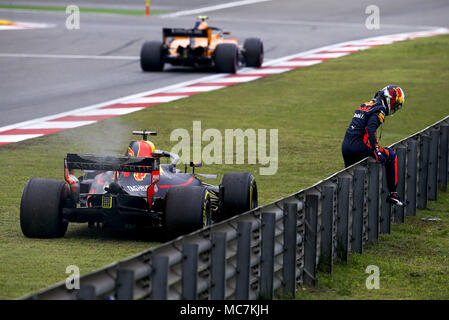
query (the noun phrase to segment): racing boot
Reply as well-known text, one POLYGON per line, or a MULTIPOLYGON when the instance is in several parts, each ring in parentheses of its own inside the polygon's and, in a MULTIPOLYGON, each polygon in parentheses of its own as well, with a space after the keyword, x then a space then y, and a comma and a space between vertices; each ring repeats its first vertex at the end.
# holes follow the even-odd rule
POLYGON ((386 199, 386 202, 391 204, 403 207, 407 206, 406 205, 406 203, 402 201, 401 200, 399 194, 396 192, 390 192, 386 199))

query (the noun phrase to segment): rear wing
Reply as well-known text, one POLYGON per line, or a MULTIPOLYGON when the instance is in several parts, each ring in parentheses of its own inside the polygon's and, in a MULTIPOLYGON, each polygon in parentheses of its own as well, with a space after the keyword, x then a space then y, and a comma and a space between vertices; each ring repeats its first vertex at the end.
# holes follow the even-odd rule
POLYGON ((208 46, 210 45, 212 38, 212 30, 213 29, 209 28, 205 30, 192 29, 178 28, 163 28, 163 40, 164 46, 166 43, 166 39, 168 38, 177 37, 198 38, 207 38, 208 40, 208 46))
POLYGON ((155 171, 159 171, 160 159, 158 158, 130 157, 132 156, 102 156, 87 154, 76 154, 68 153, 65 159, 65 165, 68 170, 71 171, 75 169, 86 170, 113 171, 130 172, 147 173, 151 173, 155 171))
POLYGON ((204 30, 193 29, 177 28, 163 28, 163 37, 200 37, 207 38, 209 34, 209 33, 208 29, 204 30))

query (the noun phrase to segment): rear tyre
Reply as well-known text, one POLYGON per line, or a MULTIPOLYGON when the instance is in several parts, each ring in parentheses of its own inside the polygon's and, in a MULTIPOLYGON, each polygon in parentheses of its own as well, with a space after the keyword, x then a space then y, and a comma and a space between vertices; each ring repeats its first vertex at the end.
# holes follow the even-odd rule
POLYGON ((165 219, 165 224, 170 236, 187 233, 203 228, 211 224, 211 207, 210 194, 206 188, 201 186, 191 186, 187 187, 171 187, 168 191, 166 196, 165 219))
POLYGON ((20 211, 20 223, 23 234, 27 237, 32 238, 54 238, 63 237, 67 230, 68 222, 63 222, 62 209, 67 192, 67 184, 62 181, 34 178, 27 181, 24 188, 21 200, 20 211))
POLYGON ((232 172, 224 175, 220 183, 220 198, 221 208, 220 221, 242 213, 246 212, 255 208, 258 206, 258 198, 257 187, 255 179, 250 173, 244 172, 232 172))
POLYGON ((217 72, 224 73, 236 73, 238 68, 238 49, 236 45, 231 43, 223 43, 225 44, 220 44, 216 47, 215 54, 215 64, 217 72))
POLYGON ((141 67, 143 71, 162 71, 164 66, 164 57, 163 53, 162 42, 158 41, 150 41, 144 43, 141 49, 140 55, 140 59, 141 67))
POLYGON ((263 43, 260 38, 249 38, 245 40, 244 45, 244 54, 246 65, 249 67, 258 67, 262 66, 264 56, 264 52, 263 43))

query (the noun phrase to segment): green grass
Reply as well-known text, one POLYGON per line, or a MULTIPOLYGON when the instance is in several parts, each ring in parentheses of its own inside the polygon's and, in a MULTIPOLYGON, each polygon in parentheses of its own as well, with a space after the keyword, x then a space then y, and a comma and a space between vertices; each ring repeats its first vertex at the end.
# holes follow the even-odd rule
MULTIPOLYGON (((91 126, 64 131, 47 136, 0 147, 0 298, 15 298, 65 279, 65 268, 71 264, 78 265, 84 273, 139 252, 153 245, 151 237, 107 233, 88 229, 86 225, 71 225, 64 239, 48 240, 27 239, 21 233, 19 221, 19 207, 22 189, 26 181, 33 177, 63 179, 63 157, 69 152, 111 154, 123 154, 132 137, 131 130, 146 128, 157 131, 159 135, 153 139, 157 148, 169 150, 176 144, 168 138, 175 128, 185 128, 191 133, 193 120, 202 120, 202 129, 216 128, 224 135, 224 129, 279 129, 279 168, 275 176, 259 176, 259 165, 211 165, 201 168, 199 172, 221 174, 232 171, 250 171, 257 179, 261 205, 308 187, 344 167, 340 149, 344 134, 356 107, 371 98, 375 91, 390 83, 401 85, 406 94, 406 101, 403 109, 384 123, 381 144, 385 146, 416 132, 448 115, 449 51, 449 35, 402 42, 393 45, 378 47, 317 65, 267 77, 253 82, 216 91, 196 95, 189 98, 149 108, 139 112, 106 120, 91 126)), ((435 298, 444 298, 447 291, 436 290, 435 298)), ((431 268, 422 271, 427 276, 432 274, 431 268)), ((385 265, 388 261, 388 250, 383 256, 385 265)), ((429 283, 415 290, 427 290, 429 283)), ((401 233, 394 232, 390 237, 400 237, 401 233)), ((218 180, 208 181, 213 184, 219 184, 218 180)), ((422 280, 430 281, 425 275, 422 280)), ((392 298, 402 298, 393 294, 392 298)))
POLYGON ((435 202, 429 202, 428 209, 419 211, 417 216, 407 217, 404 224, 392 224, 391 235, 381 235, 377 244, 372 244, 365 247, 362 255, 356 254, 350 254, 347 265, 340 264, 334 265, 333 274, 323 273, 318 273, 318 285, 314 288, 300 288, 297 295, 297 299, 439 299, 449 299, 449 193, 439 193, 439 199, 435 202), (368 290, 365 283, 369 274, 364 272, 369 265, 379 266, 379 289, 368 290), (442 219, 438 221, 423 221, 420 219, 429 217, 442 219))
MULTIPOLYGON (((145 15, 145 10, 144 1, 141 9, 125 9, 103 8, 92 8, 80 7, 80 13, 91 13, 110 14, 133 15, 145 15)), ((56 12, 66 12, 66 7, 60 6, 24 5, 18 5, 0 4, 0 9, 21 10, 49 11, 56 12)), ((150 15, 161 14, 169 12, 164 10, 152 10, 150 7, 150 15)))

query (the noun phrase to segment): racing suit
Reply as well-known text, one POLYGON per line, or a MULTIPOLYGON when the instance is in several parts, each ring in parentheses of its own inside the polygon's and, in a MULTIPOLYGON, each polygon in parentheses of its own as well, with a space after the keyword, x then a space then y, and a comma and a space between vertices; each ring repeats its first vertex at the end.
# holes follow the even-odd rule
POLYGON ((380 101, 374 99, 369 102, 364 103, 360 107, 356 109, 354 116, 346 132, 342 145, 342 153, 346 167, 347 167, 369 156, 375 158, 378 163, 382 155, 385 160, 385 165, 387 177, 387 184, 390 192, 395 192, 397 187, 397 157, 392 149, 379 147, 376 132, 377 128, 384 122, 386 109, 380 101), (377 151, 383 154, 378 156, 377 151))

